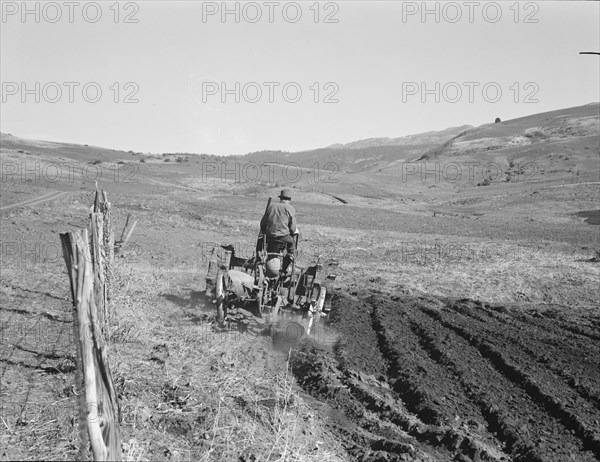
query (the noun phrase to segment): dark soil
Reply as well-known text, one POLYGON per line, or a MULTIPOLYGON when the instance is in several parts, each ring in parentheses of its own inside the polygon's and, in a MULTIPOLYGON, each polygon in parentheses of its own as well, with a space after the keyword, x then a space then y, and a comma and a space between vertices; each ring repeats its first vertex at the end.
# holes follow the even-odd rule
POLYGON ((331 426, 339 435, 349 453, 359 460, 454 460, 467 461, 508 460, 528 462, 590 461, 600 459, 600 326, 598 313, 565 312, 545 306, 519 307, 492 306, 470 300, 445 300, 420 297, 374 295, 363 299, 347 296, 335 296, 330 322, 342 335, 332 354, 314 344, 305 344, 293 359, 294 371, 300 384, 307 392, 338 410, 330 417, 331 426))
POLYGON ((592 225, 600 225, 600 210, 589 210, 591 211, 586 211, 578 212, 576 215, 585 219, 584 221, 589 224, 592 225))

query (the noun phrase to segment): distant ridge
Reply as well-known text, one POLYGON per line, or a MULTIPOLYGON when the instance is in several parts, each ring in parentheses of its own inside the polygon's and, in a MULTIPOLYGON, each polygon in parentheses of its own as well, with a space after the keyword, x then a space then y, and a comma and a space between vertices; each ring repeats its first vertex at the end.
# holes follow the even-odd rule
POLYGON ((449 138, 474 127, 470 125, 465 125, 457 127, 452 127, 438 131, 431 131, 394 138, 385 137, 379 138, 369 138, 343 144, 339 143, 334 144, 326 147, 332 149, 354 149, 379 146, 402 146, 418 144, 426 144, 446 141, 449 138))
MULTIPOLYGON (((473 157, 477 160, 483 156, 514 156, 518 153, 530 152, 540 146, 564 141, 572 144, 569 149, 584 149, 593 153, 594 139, 589 137, 598 136, 600 129, 600 103, 588 103, 581 106, 559 109, 506 120, 499 123, 489 123, 476 127, 465 125, 394 138, 370 138, 343 144, 339 143, 322 148, 297 152, 270 150, 254 152, 242 155, 213 158, 208 154, 199 155, 199 159, 228 159, 235 161, 299 166, 311 171, 318 170, 327 178, 333 178, 338 172, 361 173, 401 170, 404 163, 436 158, 449 158, 459 156, 473 157), (583 145, 578 140, 587 139, 583 145)), ((3 149, 59 156, 88 161, 136 160, 150 155, 129 151, 121 151, 93 146, 23 139, 12 135, 1 133, 1 145, 3 149)), ((548 152, 555 148, 547 147, 548 152)))

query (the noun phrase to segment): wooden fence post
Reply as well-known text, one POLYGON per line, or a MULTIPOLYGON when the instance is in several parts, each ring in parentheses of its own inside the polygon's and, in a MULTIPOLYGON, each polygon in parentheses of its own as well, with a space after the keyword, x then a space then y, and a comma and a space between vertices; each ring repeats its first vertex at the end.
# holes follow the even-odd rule
POLYGON ((128 214, 125 225, 122 232, 121 237, 117 245, 120 255, 122 255, 124 250, 125 245, 126 245, 130 238, 136 225, 138 220, 134 220, 132 215, 128 214))
POLYGON ((69 276, 74 308, 74 324, 77 331, 75 339, 79 363, 79 375, 83 377, 83 388, 85 393, 80 393, 80 432, 82 436, 82 449, 87 448, 88 437, 95 461, 121 460, 121 438, 119 424, 119 410, 117 397, 108 362, 107 348, 99 328, 97 310, 94 298, 94 277, 87 230, 60 234, 63 253, 69 276), (87 435, 83 435, 82 428, 87 428, 87 435))
POLYGON ((79 325, 79 317, 77 313, 77 301, 78 299, 77 278, 73 270, 79 266, 78 261, 74 260, 78 255, 74 241, 61 234, 60 236, 64 259, 66 263, 68 273, 73 304, 72 316, 73 320, 73 338, 75 343, 76 355, 75 384, 75 389, 77 394, 78 408, 79 412, 78 419, 78 424, 80 440, 79 449, 79 460, 89 461, 88 452, 89 440, 86 423, 86 412, 87 406, 84 393, 85 387, 83 372, 83 364, 81 344, 78 340, 81 329, 79 325))
POLYGON ((105 256, 103 250, 103 216, 98 213, 91 213, 90 218, 90 254, 93 271, 94 282, 93 287, 94 297, 98 312, 99 325, 104 335, 105 339, 109 339, 109 315, 107 311, 107 287, 105 273, 105 256))
POLYGON ((114 251, 114 234, 112 229, 110 211, 110 204, 104 191, 96 190, 93 208, 90 217, 90 223, 91 237, 90 246, 95 280, 94 283, 94 292, 95 300, 98 311, 100 326, 105 337, 106 341, 110 343, 110 323, 111 319, 115 313, 111 311, 110 303, 111 295, 111 286, 113 273, 114 251))

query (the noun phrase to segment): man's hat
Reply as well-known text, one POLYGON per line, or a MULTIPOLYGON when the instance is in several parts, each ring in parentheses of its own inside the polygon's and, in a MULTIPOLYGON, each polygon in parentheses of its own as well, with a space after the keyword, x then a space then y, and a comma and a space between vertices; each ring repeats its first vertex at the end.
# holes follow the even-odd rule
POLYGON ((278 198, 291 200, 291 190, 287 189, 282 189, 280 194, 278 198))

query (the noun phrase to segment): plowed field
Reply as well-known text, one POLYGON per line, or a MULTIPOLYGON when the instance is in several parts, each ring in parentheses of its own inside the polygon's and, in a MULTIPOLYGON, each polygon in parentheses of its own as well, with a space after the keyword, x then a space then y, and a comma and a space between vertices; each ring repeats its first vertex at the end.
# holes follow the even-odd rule
POLYGON ((447 460, 470 461, 488 460, 539 461, 591 461, 600 459, 600 323, 597 314, 546 306, 492 306, 469 300, 449 300, 375 295, 365 299, 343 296, 334 300, 331 322, 343 337, 330 352, 317 344, 306 344, 295 357, 295 371, 301 385, 314 396, 327 401, 333 408, 330 418, 331 426, 340 436, 348 450, 360 460, 447 460))

